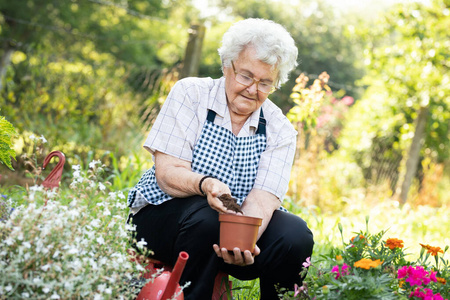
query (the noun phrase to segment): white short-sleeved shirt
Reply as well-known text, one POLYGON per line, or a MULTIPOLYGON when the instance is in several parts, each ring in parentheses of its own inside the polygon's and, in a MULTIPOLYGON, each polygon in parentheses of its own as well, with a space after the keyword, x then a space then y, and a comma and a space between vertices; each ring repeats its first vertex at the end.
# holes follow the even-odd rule
MULTIPOLYGON (((181 79, 174 85, 154 123, 143 147, 153 154, 156 150, 187 161, 191 161, 194 147, 199 138, 207 117, 208 110, 213 110, 217 114, 214 123, 231 131, 232 129, 225 91, 225 78, 216 79, 206 78, 190 78, 181 79)), ((288 188, 291 169, 295 153, 297 132, 279 108, 267 98, 260 108, 249 117, 237 137, 242 137, 254 135, 258 126, 261 107, 267 124, 266 129, 267 147, 261 156, 257 176, 255 181, 254 188, 267 191, 282 199, 288 188)))

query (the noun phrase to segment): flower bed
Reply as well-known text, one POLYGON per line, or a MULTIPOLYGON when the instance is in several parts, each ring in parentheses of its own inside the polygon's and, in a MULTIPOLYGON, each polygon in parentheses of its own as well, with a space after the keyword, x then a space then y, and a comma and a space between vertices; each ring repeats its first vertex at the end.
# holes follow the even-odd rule
POLYGON ((302 287, 295 286, 295 291, 282 294, 282 299, 403 299, 415 299, 438 300, 449 299, 450 293, 449 281, 450 277, 450 270, 449 261, 444 256, 449 247, 442 248, 421 243, 421 252, 416 260, 410 261, 406 259, 408 255, 404 247, 403 241, 397 238, 390 238, 384 239, 385 231, 375 234, 371 234, 368 229, 368 219, 366 219, 366 231, 358 233, 349 240, 344 239, 342 226, 339 224, 343 244, 343 248, 333 248, 325 255, 313 258, 313 263, 309 258, 304 264, 304 269, 302 274, 306 276, 302 287))

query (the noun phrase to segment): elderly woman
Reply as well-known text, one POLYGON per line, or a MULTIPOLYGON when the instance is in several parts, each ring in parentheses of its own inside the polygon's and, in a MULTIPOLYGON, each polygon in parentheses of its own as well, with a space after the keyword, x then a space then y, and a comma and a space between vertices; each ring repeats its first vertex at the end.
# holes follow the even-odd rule
POLYGON ((215 275, 221 270, 239 279, 245 280, 260 278, 261 299, 277 299, 277 288, 293 289, 295 283, 300 284, 302 264, 312 253, 314 243, 312 234, 303 220, 282 208, 282 199, 287 190, 295 149, 297 133, 278 107, 266 97, 288 80, 288 74, 296 65, 298 51, 290 34, 280 25, 268 20, 258 19, 247 19, 236 23, 223 35, 222 47, 218 50, 222 63, 223 77, 218 79, 204 78, 185 78, 176 83, 167 98, 143 146, 153 155, 154 167, 146 172, 129 194, 128 201, 132 214, 132 221, 136 226, 137 240, 145 240, 157 259, 170 264, 174 263, 180 251, 186 251, 190 256, 181 278, 181 284, 190 281, 190 286, 184 290, 185 299, 211 299, 215 275), (237 201, 245 215, 259 217, 263 220, 258 235, 257 245, 253 254, 247 250, 243 252, 237 248, 230 252, 218 247, 219 235, 218 213, 230 213, 218 197, 223 194, 231 194, 237 201))

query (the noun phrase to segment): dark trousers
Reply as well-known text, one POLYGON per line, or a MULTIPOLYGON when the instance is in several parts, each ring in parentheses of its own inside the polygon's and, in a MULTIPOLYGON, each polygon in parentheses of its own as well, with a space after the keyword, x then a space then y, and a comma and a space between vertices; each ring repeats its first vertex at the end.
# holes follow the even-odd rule
POLYGON ((154 252, 153 257, 165 263, 173 265, 176 261, 180 252, 185 251, 190 255, 180 280, 181 285, 189 281, 191 285, 184 290, 184 299, 189 300, 211 300, 215 277, 219 270, 223 271, 238 279, 245 280, 260 278, 261 299, 266 300, 278 299, 276 286, 293 290, 295 282, 300 285, 302 280, 299 274, 307 257, 311 256, 314 243, 312 233, 302 219, 292 214, 276 210, 267 228, 256 244, 261 250, 260 255, 256 256, 254 265, 242 267, 224 263, 222 259, 217 257, 213 249, 213 244, 219 244, 219 230, 218 213, 210 208, 205 198, 200 196, 195 196, 187 198, 176 198, 159 205, 148 205, 136 214, 132 219, 132 223, 136 225, 137 232, 136 241, 143 239, 148 243, 147 247, 154 252))

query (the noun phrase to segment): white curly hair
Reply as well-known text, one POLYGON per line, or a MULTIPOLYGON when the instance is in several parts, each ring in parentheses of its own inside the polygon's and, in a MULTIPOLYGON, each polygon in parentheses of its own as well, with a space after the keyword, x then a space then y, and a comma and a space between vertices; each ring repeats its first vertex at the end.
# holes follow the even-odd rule
POLYGON ((256 50, 257 59, 272 66, 278 70, 278 77, 276 85, 278 88, 287 81, 290 73, 297 65, 298 50, 293 39, 287 30, 281 25, 270 20, 254 18, 251 18, 239 21, 232 25, 223 36, 222 45, 218 50, 222 63, 222 68, 231 66, 231 61, 237 60, 241 52, 248 47, 252 47, 256 50))

